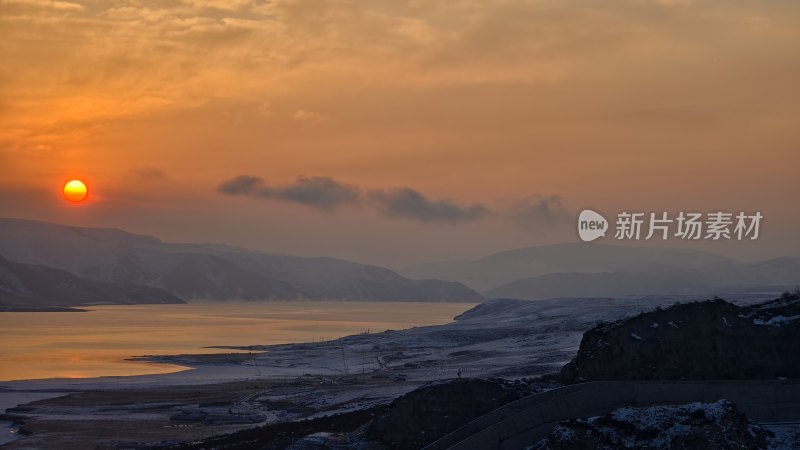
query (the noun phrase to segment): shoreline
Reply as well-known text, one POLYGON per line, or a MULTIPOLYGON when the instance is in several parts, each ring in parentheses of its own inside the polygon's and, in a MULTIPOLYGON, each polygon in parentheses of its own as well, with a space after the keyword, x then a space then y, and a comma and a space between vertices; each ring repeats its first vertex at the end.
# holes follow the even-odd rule
POLYGON ((538 376, 554 373, 575 357, 584 332, 600 321, 608 322, 629 316, 642 308, 648 310, 674 303, 675 298, 597 299, 557 299, 542 301, 496 300, 462 313, 452 323, 353 335, 327 341, 238 347, 251 351, 245 358, 242 353, 151 356, 150 361, 186 365, 186 370, 164 374, 123 377, 36 380, 0 383, 7 391, 30 391, 63 396, 26 405, 7 415, 23 422, 26 430, 34 433, 19 444, 13 444, 8 448, 52 448, 52 443, 70 439, 62 433, 65 427, 98 443, 121 439, 132 442, 158 442, 164 439, 194 440, 220 432, 220 422, 230 431, 309 419, 386 405, 396 398, 429 383, 460 378, 494 378, 526 382, 538 376))
POLYGON ((36 313, 59 312, 90 312, 90 309, 84 309, 77 307, 63 307, 53 306, 39 307, 11 306, 8 306, 0 308, 0 312, 11 313, 36 313))
MULTIPOLYGON (((0 381, 0 388, 25 389, 80 389, 95 386, 107 388, 116 385, 179 384, 225 382, 239 377, 243 379, 264 377, 265 371, 277 377, 296 376, 299 370, 278 365, 268 367, 269 357, 263 356, 269 352, 277 352, 282 355, 279 359, 295 359, 289 354, 312 349, 338 351, 341 345, 354 345, 349 342, 380 340, 382 336, 414 334, 415 330, 468 328, 472 329, 507 328, 514 324, 528 324, 524 317, 502 317, 508 323, 497 325, 471 319, 471 313, 476 307, 488 303, 480 303, 451 318, 450 322, 434 325, 415 326, 411 324, 406 328, 369 333, 358 333, 320 341, 299 341, 270 344, 238 345, 207 345, 197 348, 215 350, 228 350, 228 352, 208 353, 147 354, 125 357, 124 361, 176 366, 173 371, 133 375, 109 375, 93 377, 58 377, 21 379, 0 381), (255 364, 247 364, 250 359, 255 364)), ((682 298, 675 296, 647 296, 631 298, 568 298, 540 300, 497 300, 517 303, 533 310, 541 309, 547 313, 563 308, 577 308, 581 314, 588 314, 606 320, 610 320, 631 314, 632 309, 652 309, 658 306, 667 306, 677 301, 694 301, 698 298, 682 298)), ((341 363, 336 361, 339 356, 320 361, 314 369, 326 374, 335 374, 341 363)), ((565 327, 580 334, 598 319, 594 318, 565 327)), ((766 297, 747 295, 731 301, 744 304, 756 302, 766 297)), ((365 364, 372 370, 376 365, 374 358, 371 364, 365 364)), ((537 314, 537 319, 547 320, 547 318, 537 314)), ((311 357, 319 360, 319 355, 315 354, 311 357)), ((118 306, 142 306, 138 305, 113 305, 118 306)), ((573 340, 581 336, 572 335, 573 340)), ((277 302, 284 305, 289 303, 277 302)))
MULTIPOLYGON (((436 325, 413 326, 370 333, 358 333, 320 341, 300 341, 271 344, 237 345, 207 345, 198 348, 229 351, 214 353, 190 353, 133 355, 122 359, 126 361, 175 366, 173 371, 133 375, 109 375, 93 377, 58 377, 6 380, 0 380, 0 393, 3 388, 20 389, 78 389, 96 386, 106 388, 120 385, 179 384, 225 382, 239 377, 243 379, 264 377, 267 371, 277 377, 296 376, 298 371, 278 365, 266 367, 269 357, 263 357, 269 352, 278 352, 285 358, 293 359, 288 354, 313 349, 337 351, 341 345, 351 345, 351 341, 369 341, 387 335, 415 334, 413 330, 469 328, 473 329, 506 328, 513 323, 526 324, 524 317, 503 317, 507 324, 497 326, 470 319, 470 312, 481 304, 477 304, 452 318, 450 322, 436 325), (255 364, 246 364, 251 359, 255 364)), ((604 320, 611 320, 631 313, 630 308, 651 309, 660 306, 667 306, 677 301, 692 301, 696 299, 667 296, 646 296, 634 298, 570 298, 539 300, 505 300, 538 309, 549 310, 572 307, 582 309, 582 313, 596 315, 604 320)), ((338 356, 324 361, 316 369, 326 374, 334 374, 342 362, 335 362, 338 356)), ((581 326, 580 321, 567 328, 580 334, 597 320, 590 319, 581 326)), ((737 300, 742 303, 750 303, 758 301, 754 296, 747 295, 737 300)), ((376 366, 374 361, 369 366, 376 366)))
POLYGON ((219 355, 229 353, 247 353, 247 349, 235 349, 255 344, 259 345, 315 342, 368 331, 406 328, 416 325, 451 323, 452 318, 475 305, 466 303, 422 304, 411 308, 407 302, 276 302, 268 304, 245 302, 179 305, 125 305, 93 306, 87 314, 67 315, 45 312, 41 315, 0 313, 0 325, 8 336, 27 334, 31 338, 3 349, 0 358, 6 363, 0 370, 0 385, 11 383, 59 378, 76 379, 106 377, 142 376, 178 372, 187 367, 170 367, 168 357, 190 354, 219 355))

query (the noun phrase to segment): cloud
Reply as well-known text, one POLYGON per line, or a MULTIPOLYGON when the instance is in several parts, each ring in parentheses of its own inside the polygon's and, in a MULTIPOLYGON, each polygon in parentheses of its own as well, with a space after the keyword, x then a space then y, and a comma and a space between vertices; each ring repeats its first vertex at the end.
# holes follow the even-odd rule
POLYGON ((436 200, 429 199, 423 194, 411 188, 375 189, 368 191, 366 197, 361 195, 362 189, 355 185, 341 182, 329 177, 301 177, 292 183, 280 185, 268 185, 263 178, 249 175, 241 175, 223 182, 217 188, 218 192, 231 196, 243 196, 284 201, 301 204, 325 211, 331 211, 345 204, 360 204, 377 209, 386 217, 400 219, 411 219, 426 223, 456 223, 472 221, 492 215, 491 211, 481 203, 465 204, 446 199, 436 200))
MULTIPOLYGON (((796 7, 752 4, 723 7, 690 0, 636 0, 603 3, 602 8, 590 0, 526 2, 417 2, 313 0, 189 0, 80 3, 62 0, 0 0, 4 40, 0 44, 0 59, 10 63, 2 70, 6 130, 0 130, 0 143, 34 146, 38 138, 76 146, 74 129, 192 109, 218 97, 242 100, 270 97, 276 117, 285 113, 309 124, 325 120, 327 110, 338 125, 364 124, 380 119, 400 128, 403 124, 386 115, 396 114, 406 121, 417 119, 437 130, 437 119, 471 126, 479 111, 491 111, 495 92, 510 92, 514 99, 538 98, 521 114, 511 101, 497 117, 506 122, 541 112, 547 118, 599 110, 603 117, 640 99, 636 86, 654 97, 645 103, 657 105, 673 83, 684 83, 701 94, 684 96, 704 107, 723 101, 728 92, 751 92, 753 68, 768 68, 785 76, 764 85, 780 99, 797 76, 791 53, 796 47, 796 7), (775 9, 774 32, 757 46, 735 17, 763 16, 775 9), (659 3, 687 4, 685 14, 666 15, 659 3), (465 89, 454 102, 443 103, 436 94, 456 95, 454 88, 465 89), (437 105, 459 105, 453 115, 437 111, 437 105), (708 54, 719 55, 723 64, 706 67, 708 54), (606 81, 613 79, 621 94, 604 89, 606 81), (591 99, 577 93, 581 89, 602 93, 591 99), (711 28, 722 39, 702 39, 711 28), (705 74, 701 78, 682 77, 691 73, 705 74), (474 108, 466 100, 485 103, 474 108), (573 105, 572 98, 582 98, 581 105, 573 105)), ((760 111, 746 102, 775 103, 771 97, 753 94, 740 102, 742 114, 760 111)))
POLYGON ((255 107, 256 113, 265 118, 269 118, 273 115, 272 107, 272 103, 268 101, 265 101, 255 107))
POLYGON ((181 3, 186 4, 199 9, 214 9, 228 11, 235 11, 251 4, 251 0, 180 0, 181 3))
POLYGON ((218 192, 228 195, 253 195, 257 189, 263 186, 263 179, 259 177, 241 175, 224 182, 218 187, 218 192))
POLYGON ((428 223, 455 223, 476 220, 490 215, 490 211, 484 206, 478 203, 469 205, 461 204, 447 199, 441 200, 430 200, 419 192, 409 188, 399 188, 390 190, 373 190, 369 192, 369 198, 378 204, 383 214, 391 218, 406 218, 428 223))
POLYGON ((25 6, 50 9, 58 11, 80 11, 85 9, 83 5, 73 2, 54 0, 0 0, 0 5, 25 6))
POLYGON ((762 31, 766 29, 770 26, 771 21, 769 17, 763 16, 751 16, 746 18, 747 24, 748 22, 749 28, 753 31, 762 31))
POLYGON ((131 170, 137 177, 148 180, 152 180, 163 179, 167 177, 167 173, 162 169, 154 166, 147 165, 131 170))
POLYGON ((306 122, 311 123, 319 123, 324 122, 330 119, 330 116, 318 112, 303 110, 299 110, 292 116, 297 120, 306 122))
POLYGON ((692 4, 694 2, 691 0, 656 0, 656 3, 661 6, 669 7, 682 6, 687 6, 692 4))
POLYGON ((280 200, 300 204, 325 211, 331 211, 342 205, 356 203, 360 197, 359 187, 339 182, 329 177, 300 177, 292 183, 280 185, 267 185, 263 178, 245 175, 241 175, 224 182, 218 187, 218 192, 228 195, 239 195, 259 198, 280 200))
POLYGON ((536 194, 517 202, 511 207, 507 213, 507 217, 516 224, 524 228, 534 230, 544 227, 551 228, 563 223, 572 219, 572 214, 565 204, 562 198, 557 195, 545 195, 536 194))

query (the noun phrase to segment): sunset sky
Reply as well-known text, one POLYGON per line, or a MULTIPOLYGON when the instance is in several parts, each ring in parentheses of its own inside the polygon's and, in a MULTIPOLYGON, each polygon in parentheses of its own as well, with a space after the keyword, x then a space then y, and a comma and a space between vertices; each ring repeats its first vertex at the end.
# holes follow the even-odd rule
POLYGON ((37 219, 74 225, 116 227, 173 241, 218 242, 298 255, 327 255, 392 266, 424 261, 478 257, 500 250, 557 242, 576 242, 575 212, 587 206, 612 215, 620 211, 760 211, 764 216, 761 239, 753 242, 691 243, 669 240, 669 245, 711 250, 748 260, 800 254, 800 3, 795 0, 451 0, 290 1, 212 0, 137 1, 0 0, 0 216, 37 219), (74 177, 87 182, 90 197, 72 205, 60 195, 64 183, 74 177))

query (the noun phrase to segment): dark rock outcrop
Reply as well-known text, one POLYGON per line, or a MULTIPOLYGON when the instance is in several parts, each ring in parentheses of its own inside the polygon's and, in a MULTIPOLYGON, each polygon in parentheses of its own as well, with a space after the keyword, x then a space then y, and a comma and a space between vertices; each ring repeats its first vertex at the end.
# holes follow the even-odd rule
POLYGON ((576 358, 561 370, 561 379, 567 383, 589 380, 750 379, 800 378, 800 297, 786 294, 783 298, 758 305, 740 307, 720 299, 686 304, 679 304, 615 322, 601 324, 584 333, 576 358))
POLYGON ((387 412, 375 418, 367 429, 365 435, 367 439, 392 449, 418 449, 457 429, 478 417, 508 403, 536 392, 536 387, 522 382, 513 382, 497 379, 459 379, 446 382, 435 382, 415 390, 394 400, 389 406, 387 412))
POLYGON ((749 420, 731 403, 724 399, 714 403, 695 403, 677 406, 657 406, 642 408, 621 408, 603 416, 586 419, 573 419, 557 425, 545 439, 534 446, 534 450, 603 450, 607 449, 654 450, 714 449, 718 450, 749 449, 766 449, 771 432, 749 420))

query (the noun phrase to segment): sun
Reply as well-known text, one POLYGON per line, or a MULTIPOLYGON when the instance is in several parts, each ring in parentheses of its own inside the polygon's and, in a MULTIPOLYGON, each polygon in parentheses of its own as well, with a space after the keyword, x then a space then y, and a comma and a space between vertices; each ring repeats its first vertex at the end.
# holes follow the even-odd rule
POLYGON ((66 199, 73 202, 78 202, 83 201, 87 197, 88 191, 87 187, 82 181, 78 180, 71 180, 64 185, 63 192, 66 199))

